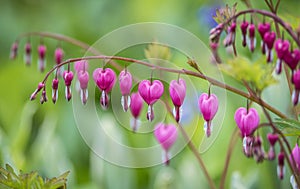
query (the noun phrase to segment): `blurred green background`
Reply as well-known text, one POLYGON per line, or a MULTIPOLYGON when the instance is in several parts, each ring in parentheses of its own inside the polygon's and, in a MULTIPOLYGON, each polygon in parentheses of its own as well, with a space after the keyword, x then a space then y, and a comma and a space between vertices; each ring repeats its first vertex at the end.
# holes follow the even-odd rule
MULTIPOLYGON (((25 32, 34 31, 46 31, 64 34, 91 44, 107 33, 122 26, 139 22, 161 22, 173 24, 188 30, 207 43, 209 27, 207 19, 211 13, 203 13, 203 8, 227 3, 231 5, 236 1, 198 0, 185 1, 177 0, 143 0, 89 0, 85 1, 79 0, 54 0, 50 1, 42 0, 0 0, 0 84, 1 88, 0 97, 0 166, 8 163, 18 170, 29 171, 36 170, 45 177, 54 177, 68 170, 72 171, 68 181, 68 188, 89 189, 97 188, 110 189, 126 188, 130 189, 171 188, 208 188, 207 182, 192 153, 187 149, 177 155, 172 161, 171 166, 167 167, 161 165, 149 168, 137 169, 124 168, 107 163, 99 158, 90 150, 81 137, 77 129, 74 119, 71 104, 61 100, 55 105, 49 102, 41 106, 38 101, 29 102, 29 97, 39 81, 43 78, 43 74, 38 73, 36 67, 36 53, 33 57, 33 66, 30 68, 24 67, 22 53, 24 41, 20 44, 19 58, 15 61, 9 60, 10 47, 18 35, 25 32)), ((235 147, 226 182, 226 188, 270 188, 289 188, 289 170, 284 181, 278 181, 276 173, 276 162, 265 162, 259 165, 252 159, 247 159, 243 154, 241 141, 240 139, 235 147)), ((231 134, 236 126, 233 120, 233 114, 236 108, 245 104, 243 99, 229 93, 227 99, 227 116, 223 124, 222 131, 212 147, 202 155, 208 170, 214 181, 218 185, 224 167, 225 157, 231 134)), ((280 9, 280 14, 297 14, 298 0, 284 0, 280 9)), ((82 56, 84 52, 76 47, 64 44, 66 58, 82 56)), ((50 54, 53 52, 56 44, 54 40, 45 40, 50 54)), ((262 2, 253 2, 254 7, 266 9, 262 2)), ((33 50, 37 44, 40 38, 32 38, 33 50)), ((286 108, 286 104, 282 102, 275 105, 279 108, 286 108)), ((238 10, 245 8, 242 3, 238 1, 238 10)), ((273 101, 278 102, 279 96, 273 96, 273 101)), ((272 91, 265 93, 266 97, 271 97, 272 91)), ((48 62, 52 61, 52 57, 48 55, 48 62)), ((59 98, 63 98, 62 92, 59 98)))

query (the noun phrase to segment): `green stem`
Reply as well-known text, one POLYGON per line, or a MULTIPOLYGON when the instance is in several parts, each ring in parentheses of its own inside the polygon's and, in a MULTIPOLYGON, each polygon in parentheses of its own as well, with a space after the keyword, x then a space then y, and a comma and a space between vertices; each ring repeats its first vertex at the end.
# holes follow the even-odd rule
POLYGON ((222 174, 221 180, 220 183, 220 189, 224 189, 225 187, 225 183, 228 170, 229 165, 233 150, 238 138, 239 130, 236 128, 235 127, 233 134, 232 132, 231 138, 229 144, 228 150, 227 151, 226 158, 223 171, 222 174))

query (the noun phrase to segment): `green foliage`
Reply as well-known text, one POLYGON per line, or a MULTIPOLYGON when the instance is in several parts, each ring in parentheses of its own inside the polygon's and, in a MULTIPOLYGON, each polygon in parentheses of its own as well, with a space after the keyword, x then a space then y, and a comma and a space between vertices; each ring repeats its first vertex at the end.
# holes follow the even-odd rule
POLYGON ((56 177, 49 179, 44 179, 35 171, 33 171, 29 173, 22 173, 20 170, 20 174, 15 173, 13 169, 10 165, 6 164, 6 165, 5 169, 0 167, 0 184, 1 188, 6 189, 12 189, 10 188, 19 189, 23 189, 27 188, 36 189, 65 189, 66 187, 67 177, 69 173, 70 172, 65 172, 65 173, 56 178, 56 177))
POLYGON ((274 122, 276 125, 281 130, 282 130, 283 133, 287 136, 300 136, 300 122, 292 119, 279 119, 279 118, 274 122))
POLYGON ((263 57, 252 63, 249 59, 241 57, 238 57, 231 60, 230 60, 225 64, 221 64, 220 67, 224 73, 225 73, 231 76, 237 80, 242 82, 246 82, 250 84, 256 89, 260 91, 269 86, 276 83, 277 82, 275 79, 272 75, 273 69, 273 65, 269 64, 267 64, 263 58, 265 57, 263 57))

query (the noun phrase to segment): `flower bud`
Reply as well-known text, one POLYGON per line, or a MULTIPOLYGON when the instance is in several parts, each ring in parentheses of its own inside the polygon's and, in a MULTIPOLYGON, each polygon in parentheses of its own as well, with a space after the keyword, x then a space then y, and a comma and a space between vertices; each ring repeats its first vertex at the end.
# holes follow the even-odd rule
POLYGON ((59 80, 56 78, 54 78, 52 82, 52 102, 55 104, 58 98, 58 88, 59 80))
POLYGON ((40 71, 43 72, 45 68, 46 62, 46 58, 45 60, 46 56, 45 58, 46 52, 46 46, 42 45, 41 44, 38 48, 38 66, 40 71))
POLYGON ((65 84, 66 88, 65 86, 65 96, 67 100, 67 101, 71 101, 70 100, 72 96, 71 91, 71 85, 73 78, 73 72, 71 71, 65 71, 64 70, 63 77, 65 84))
POLYGON ((134 119, 132 124, 131 125, 134 132, 137 130, 138 124, 138 120, 137 120, 140 115, 141 111, 143 107, 143 100, 139 93, 132 93, 131 96, 130 110, 132 115, 134 119))
POLYGON ((29 66, 30 64, 31 66, 31 59, 32 61, 31 52, 31 46, 30 42, 27 42, 25 46, 25 50, 24 59, 25 64, 29 66))
POLYGON ((176 121, 179 122, 180 118, 180 107, 182 106, 184 99, 186 95, 186 85, 185 80, 180 78, 177 82, 177 80, 172 80, 169 86, 169 91, 171 99, 175 107, 175 114, 174 116, 176 121))
POLYGON ((10 54, 10 59, 14 60, 17 56, 18 52, 18 47, 19 45, 18 41, 16 41, 12 44, 10 54))
POLYGON ((124 111, 126 112, 128 109, 130 105, 130 93, 132 85, 132 77, 130 73, 126 70, 124 70, 120 72, 119 77, 119 81, 121 93, 122 94, 121 103, 124 111))

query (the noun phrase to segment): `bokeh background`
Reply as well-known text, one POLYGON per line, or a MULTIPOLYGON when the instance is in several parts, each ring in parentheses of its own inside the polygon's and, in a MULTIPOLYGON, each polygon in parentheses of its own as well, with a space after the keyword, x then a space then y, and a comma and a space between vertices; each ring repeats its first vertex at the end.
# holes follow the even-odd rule
MULTIPOLYGON (((9 53, 11 45, 17 36, 25 32, 36 31, 45 31, 64 34, 83 41, 91 45, 102 36, 119 27, 140 22, 162 22, 176 25, 192 32, 207 44, 209 30, 214 24, 210 17, 214 8, 227 4, 232 5, 236 1, 217 1, 193 0, 189 1, 171 0, 148 0, 144 1, 136 0, 90 0, 86 1, 74 0, 54 0, 50 1, 42 0, 0 0, 0 122, 0 165, 4 166, 7 162, 17 170, 29 171, 36 170, 45 177, 54 177, 70 169, 71 173, 68 178, 68 188, 81 189, 113 189, 126 188, 130 189, 171 188, 208 188, 207 182, 195 158, 189 149, 185 149, 175 157, 169 167, 160 165, 149 168, 131 169, 113 165, 101 159, 90 150, 80 135, 75 123, 71 104, 64 101, 61 93, 59 102, 55 105, 49 102, 41 106, 38 101, 29 102, 29 97, 39 81, 43 78, 43 74, 36 71, 36 53, 33 53, 33 67, 27 68, 23 63, 23 57, 22 52, 24 41, 20 43, 20 50, 19 57, 14 61, 9 60, 9 53)), ((247 159, 243 154, 241 140, 238 140, 233 153, 226 182, 226 188, 289 188, 289 173, 287 169, 287 177, 282 181, 277 180, 276 167, 276 162, 265 162, 259 165, 252 159, 247 159)), ((227 102, 226 117, 220 134, 212 147, 202 155, 208 170, 214 181, 218 184, 224 167, 225 157, 231 135, 235 127, 233 115, 236 108, 245 104, 245 100, 228 92, 227 102)), ((284 0, 278 13, 296 15, 300 4, 297 0, 284 0)), ((71 45, 64 44, 66 58, 83 56, 84 51, 71 45)), ((45 39, 49 54, 53 53, 57 42, 45 39)), ((267 9, 262 2, 254 1, 253 6, 257 8, 267 9)), ((284 97, 289 98, 285 92, 278 96, 272 97, 275 102, 284 97)), ((280 109, 286 109, 285 101, 275 104, 280 109)), ((32 38, 33 49, 39 43, 39 38, 32 38)), ((245 8, 242 2, 238 1, 238 10, 245 8)), ((272 89, 264 94, 271 99, 272 89)), ((49 55, 47 62, 53 61, 53 57, 49 55)), ((227 82, 233 82, 229 78, 227 82)), ((132 55, 131 51, 128 56, 132 55)))

